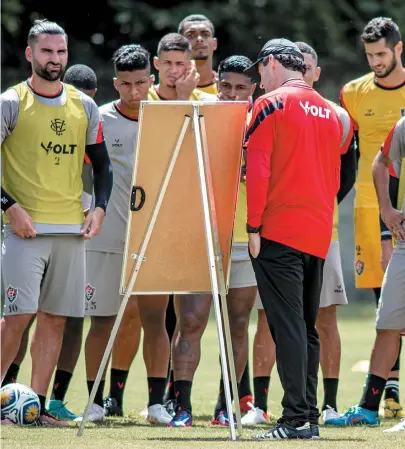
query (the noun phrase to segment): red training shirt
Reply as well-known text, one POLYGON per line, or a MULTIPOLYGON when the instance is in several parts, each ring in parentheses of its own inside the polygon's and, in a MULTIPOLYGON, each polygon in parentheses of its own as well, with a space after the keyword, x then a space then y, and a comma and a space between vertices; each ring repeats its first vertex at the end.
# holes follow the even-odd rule
POLYGON ((334 203, 340 184, 340 156, 347 148, 341 150, 340 146, 343 133, 343 127, 333 107, 321 96, 303 81, 291 79, 278 89, 262 96, 255 103, 252 117, 247 135, 247 194, 248 224, 253 227, 262 226, 261 235, 266 239, 276 241, 303 252, 322 258, 326 258, 331 239, 333 222, 334 203))

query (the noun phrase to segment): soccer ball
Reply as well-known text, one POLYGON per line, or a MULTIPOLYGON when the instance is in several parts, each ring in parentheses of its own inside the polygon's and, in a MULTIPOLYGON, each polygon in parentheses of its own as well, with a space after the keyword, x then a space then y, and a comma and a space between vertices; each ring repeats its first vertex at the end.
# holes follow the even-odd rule
POLYGON ((1 400, 1 419, 8 419, 15 424, 27 426, 35 425, 40 415, 40 402, 36 393, 28 386, 17 383, 11 383, 0 388, 1 400))

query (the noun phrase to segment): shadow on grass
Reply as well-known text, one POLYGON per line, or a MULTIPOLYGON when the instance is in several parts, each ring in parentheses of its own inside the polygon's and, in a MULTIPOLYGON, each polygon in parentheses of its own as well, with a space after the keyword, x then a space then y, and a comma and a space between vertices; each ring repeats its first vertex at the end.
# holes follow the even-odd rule
MULTIPOLYGON (((215 441, 230 441, 230 438, 221 438, 217 436, 209 437, 201 437, 190 438, 172 437, 166 436, 164 437, 156 437, 144 438, 148 441, 177 441, 179 442, 196 441, 210 442, 215 441)), ((299 441, 316 441, 339 442, 365 442, 369 440, 362 438, 354 438, 348 437, 346 438, 322 438, 318 440, 296 440, 299 441)), ((246 444, 247 441, 253 442, 258 441, 256 442, 276 441, 274 440, 257 440, 245 436, 240 438, 233 442, 233 444, 237 443, 241 443, 246 444)))

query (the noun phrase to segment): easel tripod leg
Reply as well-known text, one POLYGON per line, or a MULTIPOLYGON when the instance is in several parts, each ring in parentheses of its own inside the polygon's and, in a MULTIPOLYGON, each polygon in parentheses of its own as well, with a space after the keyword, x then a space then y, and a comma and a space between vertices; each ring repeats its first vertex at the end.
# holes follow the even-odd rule
POLYGON ((200 183, 203 210, 209 267, 211 284, 217 327, 220 350, 220 354, 223 373, 225 395, 229 420, 230 434, 232 440, 236 440, 235 425, 233 418, 232 402, 229 385, 229 378, 227 358, 225 347, 223 328, 219 300, 218 280, 214 248, 211 217, 211 213, 206 181, 206 177, 199 121, 199 109, 198 105, 193 105, 193 126, 195 141, 195 147, 197 155, 200 183))
POLYGON ((82 436, 87 419, 103 374, 109 359, 122 319, 125 309, 134 287, 136 279, 139 273, 154 226, 162 204, 178 155, 187 129, 190 121, 190 116, 185 116, 184 122, 178 139, 176 143, 159 192, 146 232, 141 244, 139 253, 131 273, 130 280, 121 304, 104 353, 88 402, 86 406, 80 426, 76 436, 82 436))

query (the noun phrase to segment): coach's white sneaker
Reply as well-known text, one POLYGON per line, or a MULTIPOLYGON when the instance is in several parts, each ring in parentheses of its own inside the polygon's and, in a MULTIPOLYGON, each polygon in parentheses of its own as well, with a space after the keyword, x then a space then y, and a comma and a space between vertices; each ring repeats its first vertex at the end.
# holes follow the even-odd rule
POLYGON ((336 410, 328 405, 327 404, 327 409, 325 409, 322 413, 323 424, 328 424, 330 421, 331 420, 342 417, 341 416, 341 415, 335 411, 336 410))
POLYGON ((242 425, 246 425, 248 426, 262 424, 268 424, 269 422, 269 418, 268 414, 261 409, 257 407, 255 407, 250 403, 249 402, 250 409, 246 415, 242 417, 241 422, 242 425))
POLYGON ((405 418, 403 418, 398 424, 391 428, 384 430, 384 432, 392 432, 405 431, 405 418))
MULTIPOLYGON (((95 422, 102 421, 105 419, 105 415, 104 408, 98 405, 93 403, 93 404, 90 410, 87 420, 89 422, 95 422)), ((83 420, 84 412, 73 421, 77 422, 81 422, 83 420)))
POLYGON ((166 410, 163 405, 159 404, 154 404, 156 405, 150 406, 148 407, 148 411, 147 415, 146 420, 147 421, 154 424, 159 424, 166 425, 172 421, 172 417, 171 416, 166 410))

